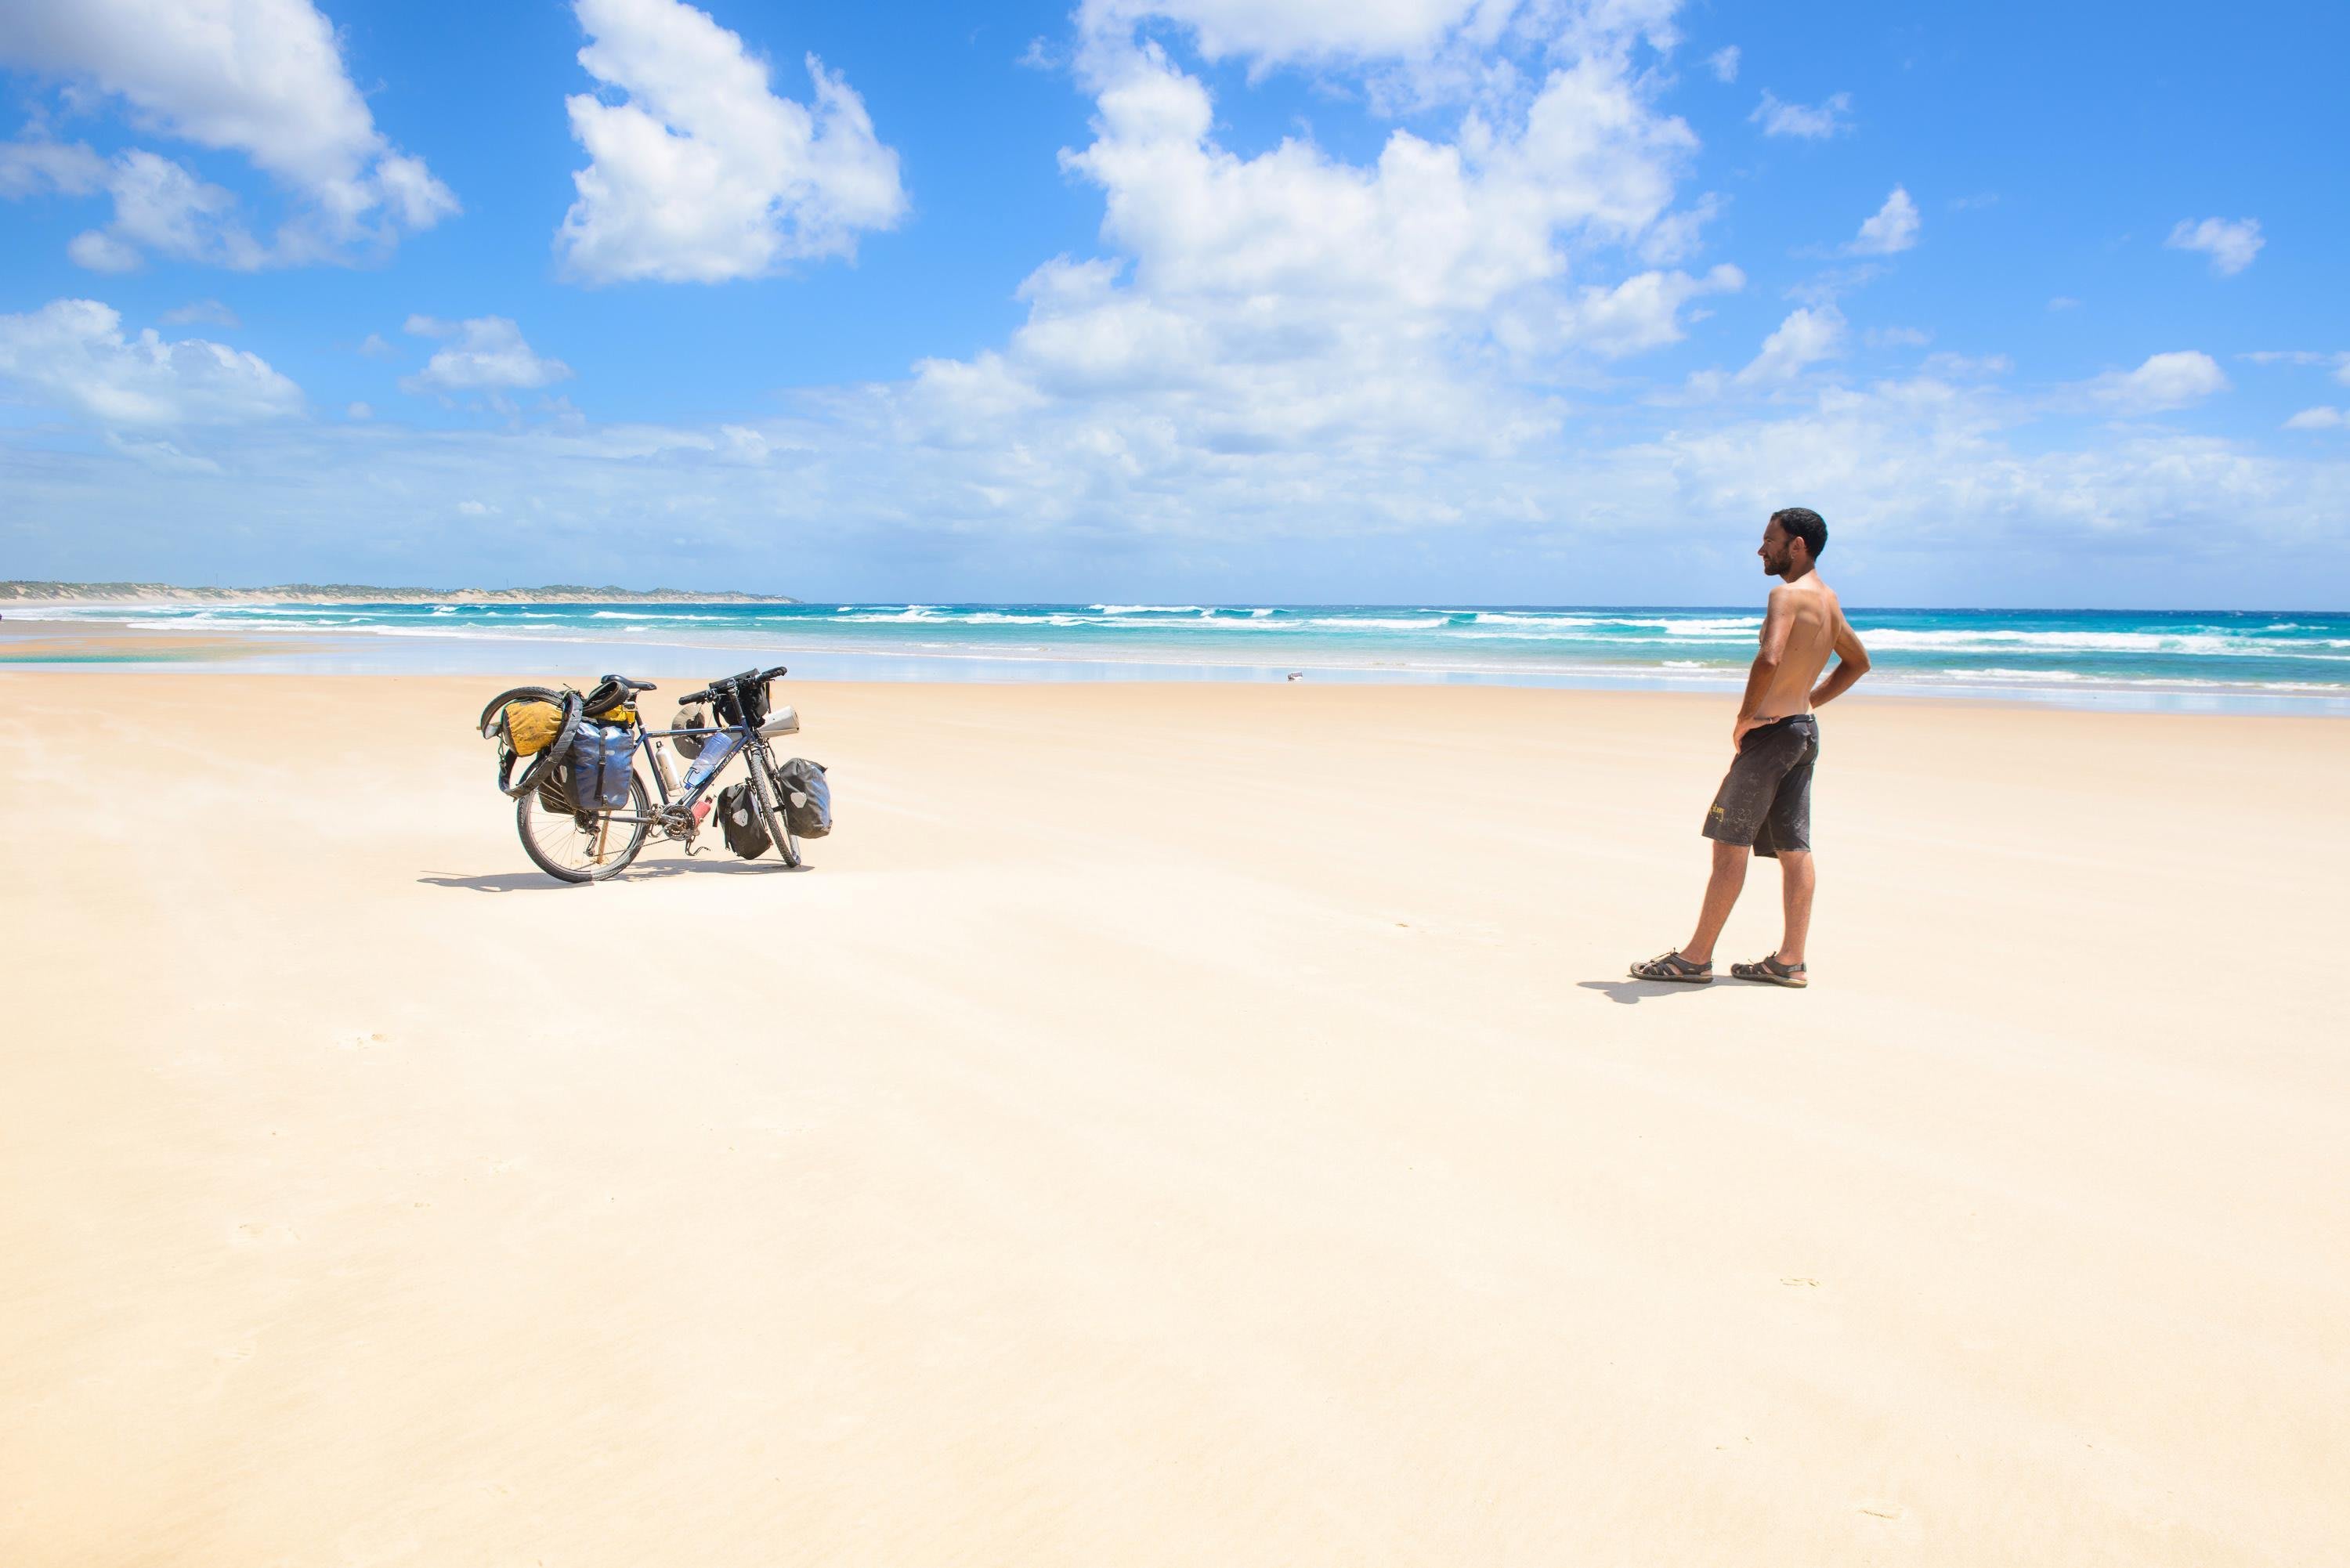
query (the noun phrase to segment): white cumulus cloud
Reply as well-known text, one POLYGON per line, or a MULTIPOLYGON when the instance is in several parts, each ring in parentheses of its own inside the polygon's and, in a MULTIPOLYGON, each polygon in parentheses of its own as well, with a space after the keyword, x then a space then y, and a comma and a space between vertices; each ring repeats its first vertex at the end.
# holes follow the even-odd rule
POLYGON ((52 192, 73 195, 88 194, 105 188, 108 162, 86 144, 59 142, 44 138, 29 137, 0 144, 0 199, 16 199, 52 192))
POLYGON ((1613 287, 1585 286, 1566 312, 1566 340, 1612 358, 1679 342, 1685 335, 1680 311, 1689 301, 1704 294, 1737 292, 1745 286, 1744 274, 1735 265, 1722 263, 1700 278, 1682 272, 1649 271, 1634 275, 1613 287))
POLYGON ((450 345, 434 352, 420 373, 400 379, 401 388, 411 392, 498 391, 542 387, 570 377, 571 369, 559 360, 536 355, 512 319, 491 316, 454 323, 412 315, 404 327, 410 334, 447 340, 450 345))
POLYGON ((1080 30, 1094 36, 1122 36, 1145 19, 1159 17, 1191 30, 1201 56, 1212 61, 1243 55, 1270 64, 1305 60, 1358 60, 1430 53, 1457 28, 1482 16, 1488 34, 1506 21, 1513 5, 1477 0, 1086 0, 1079 12, 1080 30))
POLYGON ((2284 428, 2291 430, 2314 430, 2344 428, 2350 425, 2350 414, 2340 409, 2328 406, 2318 406, 2303 410, 2290 417, 2284 423, 2284 428))
POLYGON ((300 389, 256 355, 201 339, 164 340, 152 327, 126 338, 119 312, 99 301, 62 298, 26 315, 0 316, 0 377, 24 401, 71 410, 109 425, 143 426, 243 423, 296 413, 303 408, 300 389))
POLYGON ((2334 379, 2350 386, 2350 351, 2279 350, 2264 350, 2243 353, 2238 357, 2245 360, 2264 365, 2278 364, 2298 366, 2327 366, 2333 368, 2334 379))
POLYGON ((0 194, 12 189, 7 168, 45 160, 48 184, 64 192, 109 189, 118 202, 115 223, 78 243, 78 261, 119 271, 141 249, 231 266, 346 259, 353 245, 389 245, 400 232, 424 229, 459 210, 457 201, 418 159, 400 152, 383 137, 345 67, 333 27, 308 0, 74 0, 74 4, 0 5, 0 62, 124 100, 141 127, 209 149, 237 151, 300 198, 304 205, 265 247, 245 236, 229 215, 232 201, 169 159, 134 149, 101 178, 84 153, 47 144, 0 157, 0 194))
POLYGON ((2091 398, 2125 412, 2140 413, 2164 411, 2186 407, 2227 389, 2229 381, 2214 358, 2198 350, 2155 353, 2134 370, 2110 372, 2086 384, 2091 398))
POLYGON ((1829 138, 1849 129, 1850 93, 1836 93, 1814 107, 1783 101, 1766 88, 1755 110, 1749 117, 1750 122, 1760 124, 1766 136, 1820 140, 1829 138))
POLYGON ((1846 319, 1832 304, 1814 307, 1800 307, 1790 314, 1764 341, 1756 358, 1738 375, 1741 381, 1749 383, 1785 381, 1810 365, 1842 353, 1847 332, 1846 319))
POLYGON ((2214 217, 2197 222, 2189 220, 2179 221, 2165 242, 2166 247, 2208 254, 2213 272, 2220 275, 2235 275, 2250 266, 2265 243, 2258 220, 2249 218, 2231 222, 2214 217))
POLYGON ((209 324, 236 330, 243 324, 234 310, 217 299, 205 297, 163 312, 160 318, 163 323, 174 325, 209 324))
POLYGON ((811 55, 806 63, 814 84, 813 108, 774 93, 766 65, 747 52, 741 38, 682 0, 577 0, 576 14, 592 40, 577 57, 598 82, 628 97, 619 104, 588 93, 566 99, 572 130, 592 161, 573 175, 577 196, 557 233, 556 247, 568 275, 593 284, 634 280, 714 282, 766 275, 795 260, 853 255, 861 233, 893 228, 908 210, 896 152, 879 140, 860 97, 811 55))
MULTIPOLYGON (((912 439, 1056 453, 1060 461, 1179 483, 1178 474, 1226 470, 1247 457, 1315 465, 1380 452, 1496 452, 1555 430, 1557 411, 1496 370, 1629 354, 1680 337, 1683 307, 1699 296, 1744 286, 1737 267, 1684 271, 1627 265, 1673 228, 1662 254, 1694 248, 1695 223, 1675 223, 1676 185, 1697 143, 1685 123, 1657 109, 1633 49, 1656 21, 1651 10, 1611 32, 1606 2, 1560 13, 1555 35, 1517 45, 1533 68, 1515 99, 1472 104, 1453 133, 1396 130, 1369 161, 1339 158, 1301 133, 1249 157, 1222 144, 1211 90, 1148 36, 1087 39, 1077 71, 1097 102, 1090 144, 1063 155, 1064 168, 1102 192, 1104 255, 1048 261, 1022 287, 1030 314, 1003 347, 966 360, 924 360, 901 410, 912 439)), ((1242 36, 1286 49, 1316 38, 1367 48, 1385 36, 1355 33, 1336 7, 1327 31, 1242 36)))
POLYGON ((1863 222, 1855 240, 1846 247, 1849 254, 1869 255, 1893 254, 1912 248, 1917 242, 1921 222, 1918 209, 1903 186, 1895 187, 1877 213, 1863 222))
POLYGON ((1734 45, 1723 47, 1708 57, 1707 64, 1717 80, 1726 84, 1735 82, 1739 72, 1742 52, 1739 47, 1734 45))
POLYGON ((151 252, 176 259, 250 270, 271 263, 272 254, 244 230, 233 192, 202 180, 183 164, 143 149, 130 149, 106 160, 84 144, 27 139, 0 145, 0 196, 17 198, 49 192, 68 195, 109 193, 115 207, 111 223, 77 235, 67 246, 69 258, 89 270, 115 273, 137 270, 151 252))

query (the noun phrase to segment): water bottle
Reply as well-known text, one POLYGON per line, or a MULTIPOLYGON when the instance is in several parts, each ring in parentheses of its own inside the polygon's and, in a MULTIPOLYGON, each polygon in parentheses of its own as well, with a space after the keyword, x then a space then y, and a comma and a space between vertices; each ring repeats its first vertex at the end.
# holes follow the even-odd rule
POLYGON ((702 750, 689 768, 684 778, 684 787, 690 791, 698 787, 715 774, 729 757, 739 743, 739 737, 733 732, 719 732, 706 737, 702 750))

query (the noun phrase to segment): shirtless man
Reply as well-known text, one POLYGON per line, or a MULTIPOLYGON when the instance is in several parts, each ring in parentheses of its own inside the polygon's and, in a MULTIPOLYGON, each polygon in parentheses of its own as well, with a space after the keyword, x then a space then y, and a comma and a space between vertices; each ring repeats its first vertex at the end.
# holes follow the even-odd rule
POLYGON ((1751 853, 1777 857, 1782 867, 1784 915, 1783 940, 1775 953, 1754 963, 1732 963, 1732 977, 1797 988, 1808 984, 1804 955, 1815 879, 1810 846, 1810 792, 1820 734, 1812 711, 1847 691, 1870 668, 1867 653, 1842 614, 1838 598, 1814 570, 1826 542, 1826 525, 1815 512, 1795 506, 1771 515, 1759 551, 1764 572, 1784 580, 1770 592, 1760 643, 1732 732, 1734 760, 1712 804, 1702 834, 1713 841, 1711 873, 1694 934, 1683 948, 1630 968, 1634 979, 1710 984, 1714 945, 1742 888, 1751 853), (1836 667, 1819 680, 1832 653, 1836 667))

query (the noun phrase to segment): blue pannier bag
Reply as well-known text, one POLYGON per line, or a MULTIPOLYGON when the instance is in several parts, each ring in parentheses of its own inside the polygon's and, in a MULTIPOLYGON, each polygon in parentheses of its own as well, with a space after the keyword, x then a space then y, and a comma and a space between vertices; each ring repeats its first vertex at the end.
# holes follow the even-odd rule
POLYGON ((571 810, 581 815, 600 810, 616 811, 628 809, 636 736, 633 727, 580 722, 569 752, 542 791, 542 805, 550 810, 571 810))
MULTIPOLYGON (((599 763, 591 804, 605 810, 624 811, 629 806, 633 756, 636 749, 636 735, 632 725, 592 725, 601 732, 599 763)), ((583 723, 583 731, 592 727, 583 723)), ((583 794, 590 794, 583 787, 583 794)))

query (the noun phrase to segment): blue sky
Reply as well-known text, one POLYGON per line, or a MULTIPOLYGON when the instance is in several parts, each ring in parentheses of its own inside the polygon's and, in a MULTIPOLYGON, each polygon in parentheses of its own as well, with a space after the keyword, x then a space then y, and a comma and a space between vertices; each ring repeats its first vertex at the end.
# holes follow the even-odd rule
POLYGON ((430 583, 618 581, 851 597, 1732 603, 1757 590, 1752 540, 1771 506, 1810 504, 1830 519, 1829 576, 1865 603, 2339 607, 2350 602, 2350 312, 2345 309, 2344 7, 1972 7, 1887 21, 1877 6, 1676 5, 1669 0, 1091 0, 1081 6, 787 6, 620 0, 479 6, 299 0, 36 0, 0 16, 0 576, 430 583))

